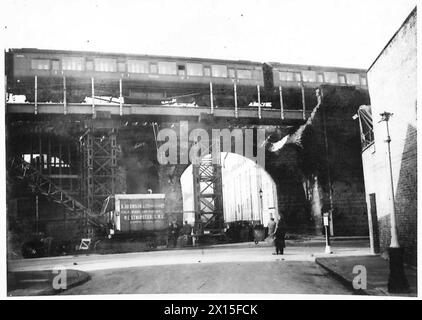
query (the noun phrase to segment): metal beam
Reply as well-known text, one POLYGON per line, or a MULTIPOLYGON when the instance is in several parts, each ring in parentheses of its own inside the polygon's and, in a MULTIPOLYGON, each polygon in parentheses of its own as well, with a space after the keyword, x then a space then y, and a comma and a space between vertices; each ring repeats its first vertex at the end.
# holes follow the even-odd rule
POLYGON ((95 98, 94 83, 94 79, 92 76, 91 81, 91 85, 92 101, 92 113, 94 119, 96 117, 95 104, 95 98))
POLYGON ((122 86, 122 80, 120 77, 119 82, 119 94, 120 92, 119 99, 119 106, 120 116, 124 115, 123 114, 123 103, 122 86))
MULTIPOLYGON (((198 118, 202 113, 210 114, 210 107, 196 107, 172 106, 154 105, 127 104, 123 104, 124 116, 147 116, 156 118, 175 117, 185 118, 187 117, 198 118)), ((34 113, 34 103, 7 103, 6 108, 7 114, 22 115, 34 113)), ((63 115, 63 103, 38 103, 38 115, 47 115, 51 116, 55 115, 59 116, 63 115)), ((92 107, 90 104, 78 103, 67 103, 67 115, 92 115, 92 107)), ((284 110, 284 121, 293 121, 301 123, 303 119, 303 109, 297 110, 284 110)), ((238 107, 238 118, 249 119, 257 119, 257 108, 242 108, 238 107)), ((114 116, 119 116, 119 106, 107 104, 95 104, 95 110, 107 112, 114 116)), ((262 119, 272 121, 280 120, 280 110, 276 109, 266 109, 261 112, 262 119)), ((223 108, 213 109, 213 116, 223 118, 234 118, 233 108, 223 108)), ((306 111, 308 117, 312 111, 306 111)))
POLYGON ((67 78, 63 77, 63 107, 64 115, 68 114, 67 113, 67 94, 66 83, 66 79, 67 78))
POLYGON ((262 118, 261 105, 260 87, 261 86, 257 85, 257 89, 258 103, 258 118, 260 119, 262 118))
POLYGON ((284 117, 284 107, 283 100, 282 91, 282 87, 280 84, 279 88, 279 92, 280 104, 280 112, 281 118, 283 121, 284 117))
POLYGON ((34 99, 35 99, 34 104, 34 113, 37 114, 38 112, 38 100, 37 102, 38 98, 38 79, 36 75, 35 77, 35 81, 34 79, 35 83, 34 84, 35 88, 34 99))
POLYGON ((234 97, 235 113, 235 118, 238 118, 238 109, 237 94, 237 86, 236 81, 235 79, 234 86, 234 97))
POLYGON ((51 179, 78 179, 79 177, 79 175, 73 174, 50 174, 45 176, 51 179))
POLYGON ((215 113, 214 112, 214 108, 213 95, 213 86, 211 81, 210 84, 210 102, 211 114, 215 113))
POLYGON ((306 109, 305 96, 305 92, 304 87, 302 82, 301 86, 302 102, 302 112, 303 120, 306 120, 306 109))

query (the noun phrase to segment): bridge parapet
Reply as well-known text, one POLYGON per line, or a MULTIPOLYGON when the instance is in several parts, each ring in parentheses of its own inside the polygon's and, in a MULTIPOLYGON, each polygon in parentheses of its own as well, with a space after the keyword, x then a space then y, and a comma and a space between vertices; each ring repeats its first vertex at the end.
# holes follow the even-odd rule
MULTIPOLYGON (((95 113, 106 114, 114 117, 141 116, 146 116, 158 119, 169 118, 169 117, 178 119, 201 118, 201 116, 212 116, 217 118, 238 119, 250 119, 258 121, 262 123, 278 121, 276 123, 289 123, 293 122, 298 123, 305 121, 310 115, 312 111, 306 111, 304 116, 303 110, 284 110, 282 115, 278 109, 261 108, 261 118, 259 119, 259 110, 256 108, 238 108, 237 115, 234 109, 222 108, 215 108, 212 113, 209 107, 192 107, 170 106, 151 105, 125 104, 121 109, 119 105, 99 104, 95 106, 95 113)), ((16 115, 56 115, 79 115, 81 116, 92 115, 92 106, 88 104, 78 104, 74 103, 65 105, 58 103, 38 103, 36 107, 34 103, 8 103, 6 106, 6 113, 16 115)))

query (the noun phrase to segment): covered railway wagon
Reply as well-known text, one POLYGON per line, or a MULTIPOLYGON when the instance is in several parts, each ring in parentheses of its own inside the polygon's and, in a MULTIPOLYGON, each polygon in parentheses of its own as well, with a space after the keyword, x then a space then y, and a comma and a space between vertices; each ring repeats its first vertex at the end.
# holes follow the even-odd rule
POLYGON ((105 201, 101 214, 106 216, 109 229, 110 238, 119 239, 129 239, 143 240, 154 246, 161 244, 165 244, 167 239, 168 219, 168 215, 165 210, 165 194, 117 194, 109 197, 105 201))
POLYGON ((7 62, 8 92, 17 95, 25 95, 28 102, 35 102, 34 80, 37 76, 37 98, 39 102, 64 102, 63 87, 66 86, 66 103, 82 103, 86 97, 91 97, 94 90, 96 96, 123 97, 125 103, 131 103, 151 105, 171 105, 210 106, 212 97, 214 107, 232 107, 234 103, 233 93, 235 89, 239 106, 246 106, 259 100, 257 86, 264 88, 262 64, 258 62, 209 59, 182 57, 118 54, 107 53, 28 49, 12 49, 6 54, 7 62))
POLYGON ((69 103, 86 103, 86 97, 94 97, 106 103, 101 97, 110 97, 109 102, 118 104, 121 99, 127 104, 190 106, 201 106, 233 109, 235 105, 239 108, 257 107, 290 110, 311 109, 316 105, 315 88, 322 85, 353 86, 359 88, 367 88, 366 71, 359 69, 288 64, 273 62, 267 63, 239 60, 225 60, 184 57, 124 54, 57 50, 22 49, 10 49, 6 54, 7 93, 17 96, 25 96, 26 102, 38 102, 69 103))

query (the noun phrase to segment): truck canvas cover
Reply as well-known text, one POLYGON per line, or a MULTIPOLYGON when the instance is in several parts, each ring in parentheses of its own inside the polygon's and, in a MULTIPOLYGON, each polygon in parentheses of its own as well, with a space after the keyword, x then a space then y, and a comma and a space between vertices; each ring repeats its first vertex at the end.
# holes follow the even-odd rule
POLYGON ((130 232, 153 231, 161 230, 167 228, 168 223, 165 211, 165 201, 164 203, 165 195, 163 194, 131 194, 129 195, 115 195, 115 221, 116 229, 122 232, 130 232))

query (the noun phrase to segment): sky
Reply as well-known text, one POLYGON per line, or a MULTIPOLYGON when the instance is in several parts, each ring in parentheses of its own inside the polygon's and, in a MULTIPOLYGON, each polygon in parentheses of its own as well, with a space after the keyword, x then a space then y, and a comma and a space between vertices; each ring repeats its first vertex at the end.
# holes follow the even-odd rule
POLYGON ((234 0, 38 0, 1 0, 3 41, 5 48, 28 48, 77 50, 166 55, 240 60, 267 61, 362 68, 367 69, 416 5, 416 0, 234 0))

